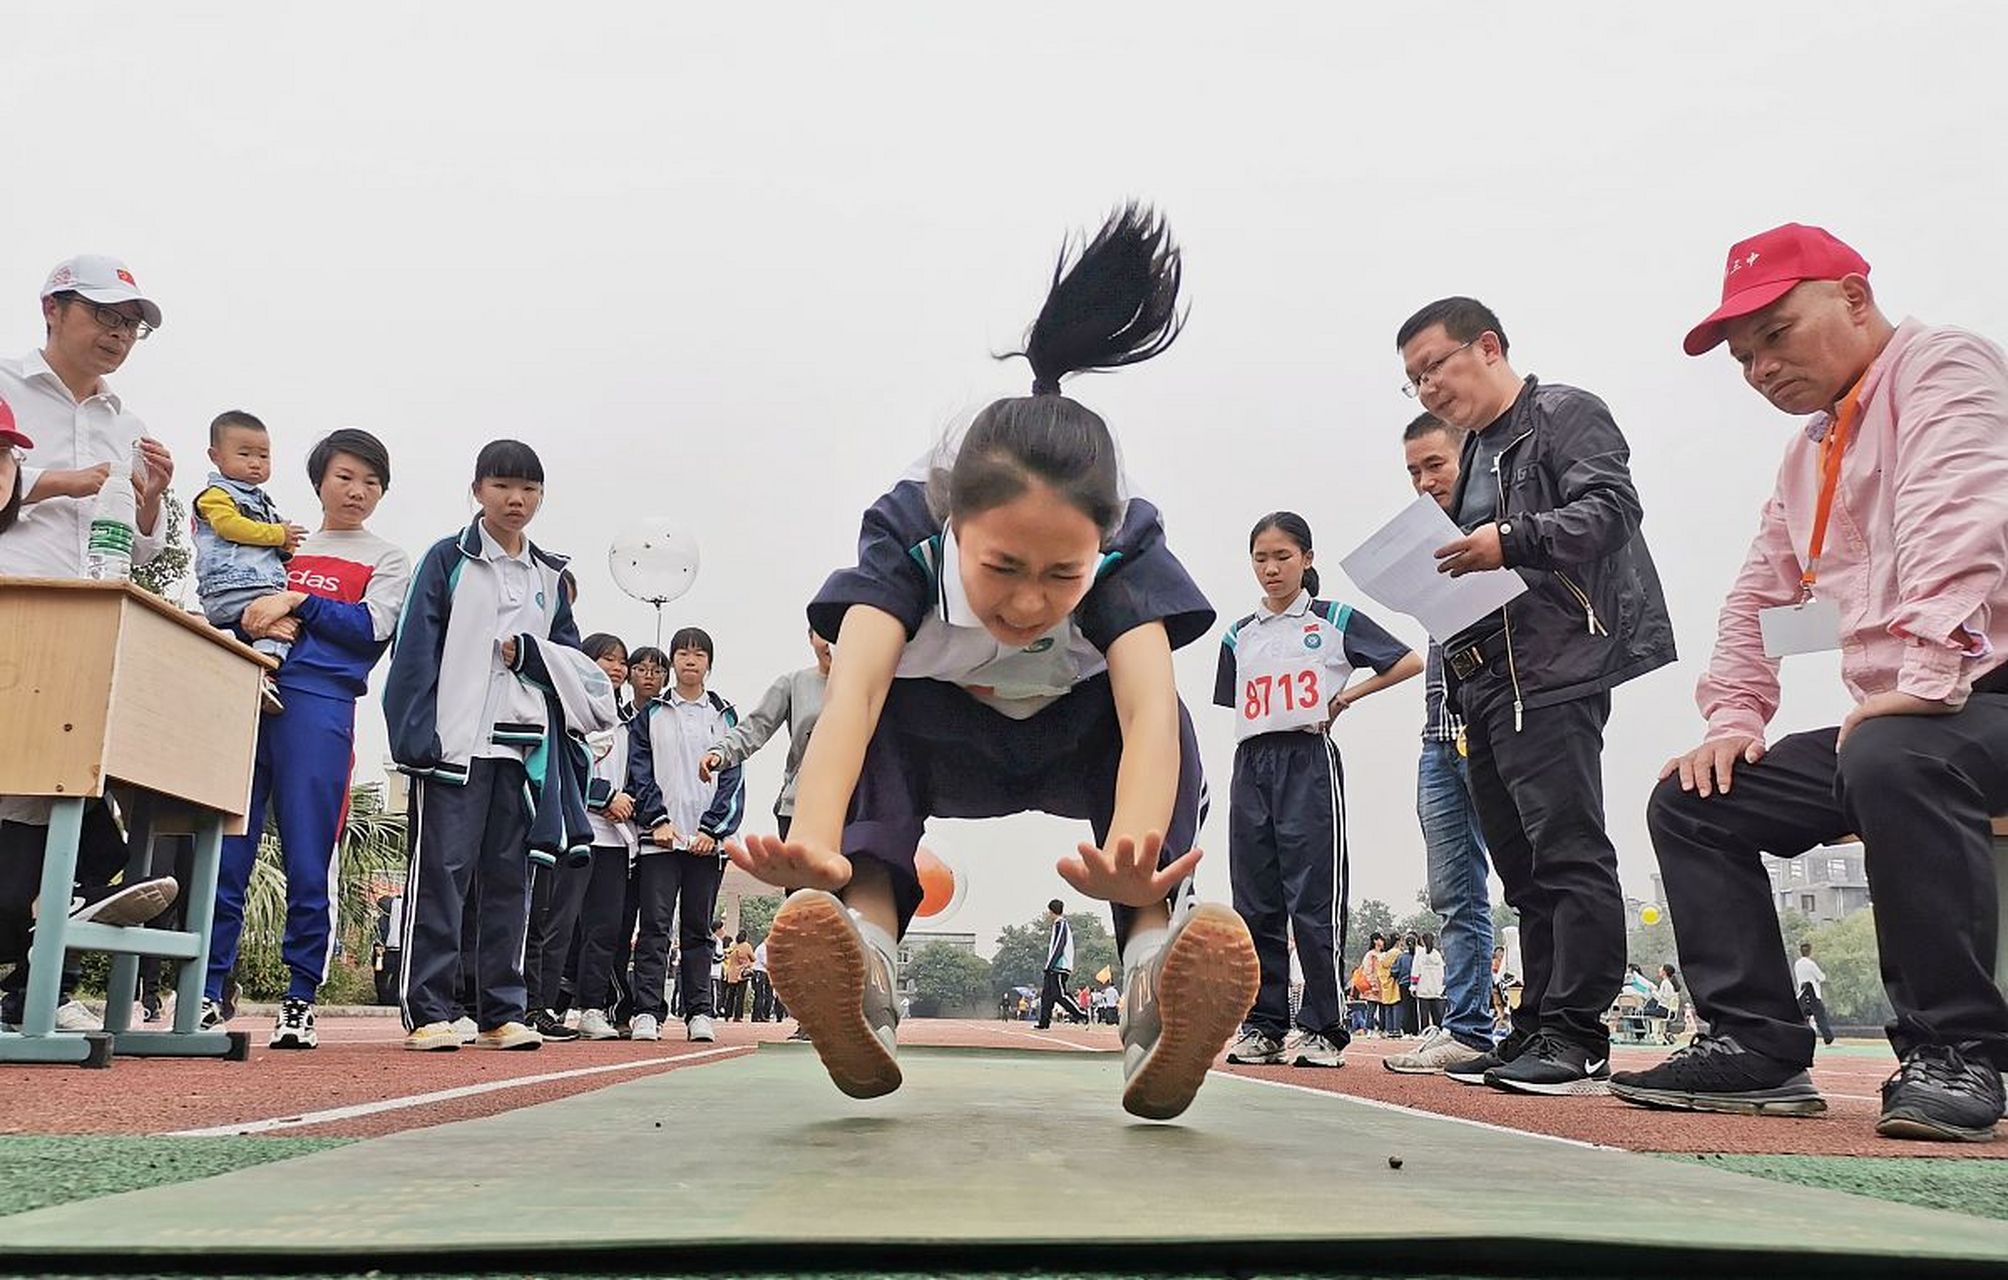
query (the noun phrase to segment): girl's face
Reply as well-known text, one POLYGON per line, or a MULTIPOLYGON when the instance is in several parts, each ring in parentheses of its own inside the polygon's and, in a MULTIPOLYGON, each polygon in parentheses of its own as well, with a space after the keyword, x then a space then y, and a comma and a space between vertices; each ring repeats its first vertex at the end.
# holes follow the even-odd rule
POLYGON ((351 454, 337 452, 328 460, 318 492, 324 515, 322 524, 329 530, 361 530, 384 496, 383 483, 373 467, 351 454))
POLYGON ((1312 563, 1312 555, 1301 547, 1296 540, 1279 528, 1272 527, 1262 531, 1254 540, 1250 552, 1252 566, 1267 603, 1278 609, 1289 605, 1302 590, 1304 572, 1312 563))
POLYGON ((701 649, 679 648, 670 657, 679 688, 693 690, 702 687, 710 669, 710 658, 701 649))
POLYGON ((1092 587, 1101 556, 1101 533, 1093 521, 1046 486, 1035 482, 1023 494, 999 506, 954 520, 960 575, 969 604, 987 631, 1001 644, 1015 648, 1030 646, 1073 612, 1092 587))
POLYGON ((481 508, 483 518, 492 530, 514 534, 520 533, 535 516, 542 500, 543 486, 541 482, 518 478, 502 477, 486 477, 476 483, 472 491, 481 508))
POLYGON ((663 667, 652 661, 646 661, 629 667, 628 676, 636 704, 643 705, 654 700, 662 692, 668 675, 663 667))
POLYGON ((628 665, 625 650, 617 646, 601 654, 596 661, 616 688, 628 680, 628 665))

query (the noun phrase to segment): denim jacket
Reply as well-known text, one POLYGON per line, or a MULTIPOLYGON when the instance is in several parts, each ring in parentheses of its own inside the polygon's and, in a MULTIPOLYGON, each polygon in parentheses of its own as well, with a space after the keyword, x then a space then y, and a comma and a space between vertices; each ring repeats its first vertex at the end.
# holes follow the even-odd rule
MULTIPOLYGON (((225 539, 198 513, 191 518, 195 548, 195 562, 199 589, 204 595, 254 588, 282 591, 288 589, 286 557, 278 547, 239 544, 225 539)), ((262 523, 283 523, 273 502, 263 489, 211 471, 204 492, 214 487, 227 495, 245 518, 262 523)))

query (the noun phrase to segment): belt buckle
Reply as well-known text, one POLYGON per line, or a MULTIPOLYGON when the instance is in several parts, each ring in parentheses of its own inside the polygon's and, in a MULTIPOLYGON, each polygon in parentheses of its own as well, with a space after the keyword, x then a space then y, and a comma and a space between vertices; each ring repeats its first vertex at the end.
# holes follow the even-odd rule
POLYGON ((1480 645, 1473 645, 1445 657, 1456 677, 1461 680, 1469 679, 1486 664, 1480 645))

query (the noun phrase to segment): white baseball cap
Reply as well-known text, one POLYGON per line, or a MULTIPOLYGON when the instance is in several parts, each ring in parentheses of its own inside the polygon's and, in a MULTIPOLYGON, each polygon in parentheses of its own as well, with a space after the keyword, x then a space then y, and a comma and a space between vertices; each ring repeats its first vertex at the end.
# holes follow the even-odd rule
POLYGON ((84 254, 73 257, 57 265, 47 278, 40 296, 45 299, 59 292, 73 292, 93 302, 110 305, 136 301, 141 307, 142 318, 150 327, 158 328, 161 324, 161 311, 157 304, 143 296, 131 271, 118 259, 103 255, 84 254))

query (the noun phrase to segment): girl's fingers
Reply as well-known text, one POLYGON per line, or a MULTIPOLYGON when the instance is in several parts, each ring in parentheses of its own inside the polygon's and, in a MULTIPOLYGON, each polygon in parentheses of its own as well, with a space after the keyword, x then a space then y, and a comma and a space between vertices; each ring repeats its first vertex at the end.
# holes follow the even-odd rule
POLYGON ((1167 895, 1181 882, 1192 875, 1203 856, 1201 849, 1195 848, 1174 860, 1157 873, 1152 883, 1162 894, 1167 895))

